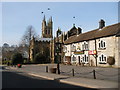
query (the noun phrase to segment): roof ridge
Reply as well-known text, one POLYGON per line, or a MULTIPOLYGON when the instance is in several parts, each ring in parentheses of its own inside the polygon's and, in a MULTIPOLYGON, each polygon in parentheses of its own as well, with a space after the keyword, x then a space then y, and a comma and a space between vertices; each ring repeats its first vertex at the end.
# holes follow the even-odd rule
POLYGON ((119 28, 117 28, 117 25, 120 25, 120 23, 118 23, 111 25, 107 26, 100 30, 99 29, 99 28, 92 30, 87 32, 81 33, 76 37, 75 36, 77 35, 72 36, 66 40, 65 39, 65 44, 73 43, 78 42, 85 40, 89 40, 102 37, 110 36, 115 35, 118 30, 119 32, 119 28))

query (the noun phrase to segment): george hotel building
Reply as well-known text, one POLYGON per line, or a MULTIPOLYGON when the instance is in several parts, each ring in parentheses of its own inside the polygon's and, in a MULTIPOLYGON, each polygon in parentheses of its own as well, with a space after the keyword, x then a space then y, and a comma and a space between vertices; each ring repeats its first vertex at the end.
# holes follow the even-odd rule
POLYGON ((63 60, 65 64, 79 65, 82 66, 99 66, 106 67, 110 66, 115 67, 120 67, 120 23, 114 24, 109 26, 105 26, 105 21, 101 19, 99 23, 99 28, 94 30, 88 31, 90 32, 81 33, 77 35, 74 35, 70 37, 66 40, 64 42, 64 46, 63 50, 64 54, 64 60, 63 60))

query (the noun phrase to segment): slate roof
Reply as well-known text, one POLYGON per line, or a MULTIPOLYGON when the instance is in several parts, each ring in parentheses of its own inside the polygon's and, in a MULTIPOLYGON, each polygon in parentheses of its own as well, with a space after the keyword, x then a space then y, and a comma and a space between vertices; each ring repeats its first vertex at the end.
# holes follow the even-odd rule
POLYGON ((84 41, 91 40, 98 38, 112 36, 117 35, 115 36, 120 36, 120 23, 116 23, 118 24, 114 24, 109 26, 104 27, 100 30, 101 29, 96 29, 88 32, 82 33, 78 35, 75 35, 70 37, 66 40, 65 40, 64 44, 68 44, 73 43, 84 41))

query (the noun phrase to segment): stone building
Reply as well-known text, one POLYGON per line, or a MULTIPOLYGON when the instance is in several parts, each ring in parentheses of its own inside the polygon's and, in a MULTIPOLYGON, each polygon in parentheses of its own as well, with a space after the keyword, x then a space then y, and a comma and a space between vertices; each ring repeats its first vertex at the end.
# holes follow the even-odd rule
POLYGON ((84 66, 100 66, 105 67, 107 66, 120 67, 120 23, 114 24, 109 26, 105 26, 105 22, 104 20, 100 20, 99 24, 99 28, 96 29, 88 32, 82 33, 78 35, 75 35, 70 37, 66 40, 65 40, 64 44, 64 48, 63 50, 65 54, 64 57, 64 63, 69 64, 67 63, 72 64, 84 66))
POLYGON ((64 54, 65 54, 63 51, 64 41, 70 37, 74 35, 76 35, 80 34, 82 29, 78 27, 77 29, 75 26, 75 24, 73 24, 73 27, 69 30, 67 31, 69 32, 64 33, 66 32, 62 32, 62 31, 59 27, 56 33, 56 37, 51 41, 51 46, 49 47, 51 47, 50 51, 51 51, 50 57, 51 57, 52 62, 57 63, 57 62, 62 63, 63 63, 64 58, 64 54))
POLYGON ((41 38, 37 39, 37 40, 33 37, 31 41, 30 48, 30 57, 31 63, 34 59, 36 54, 40 53, 46 56, 46 60, 50 62, 51 62, 50 57, 50 43, 53 37, 52 30, 53 32, 53 27, 52 16, 48 21, 47 23, 44 15, 44 17, 42 23, 42 34, 41 38))

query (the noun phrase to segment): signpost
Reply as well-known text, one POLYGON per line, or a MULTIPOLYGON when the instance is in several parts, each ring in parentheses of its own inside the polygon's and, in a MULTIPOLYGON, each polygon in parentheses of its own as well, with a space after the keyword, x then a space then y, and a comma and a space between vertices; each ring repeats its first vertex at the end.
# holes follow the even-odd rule
POLYGON ((96 55, 97 53, 97 51, 96 50, 92 50, 88 52, 90 56, 91 55, 96 55))

